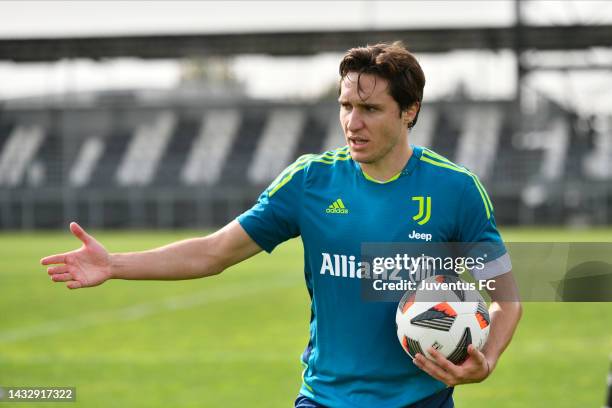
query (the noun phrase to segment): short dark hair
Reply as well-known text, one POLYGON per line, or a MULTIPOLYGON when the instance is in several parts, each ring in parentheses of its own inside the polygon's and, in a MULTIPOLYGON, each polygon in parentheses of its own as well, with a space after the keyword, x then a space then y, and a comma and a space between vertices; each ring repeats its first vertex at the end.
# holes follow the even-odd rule
POLYGON ((416 124, 422 101, 425 78, 423 71, 415 56, 406 49, 401 42, 397 41, 392 43, 382 43, 349 49, 339 64, 340 82, 351 72, 358 73, 358 88, 360 92, 359 79, 361 74, 371 74, 383 78, 389 82, 389 93, 398 104, 401 113, 418 102, 417 114, 408 128, 412 128, 416 124))

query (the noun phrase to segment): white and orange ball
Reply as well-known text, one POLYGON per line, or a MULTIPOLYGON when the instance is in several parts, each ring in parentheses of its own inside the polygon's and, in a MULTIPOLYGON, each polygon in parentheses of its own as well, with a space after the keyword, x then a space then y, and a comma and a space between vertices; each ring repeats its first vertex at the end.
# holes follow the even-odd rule
POLYGON ((427 350, 432 347, 443 355, 454 364, 461 364, 468 356, 467 349, 470 343, 480 350, 484 345, 488 337, 490 326, 490 318, 485 301, 477 290, 469 288, 468 283, 455 276, 437 275, 428 278, 420 282, 415 290, 407 291, 399 302, 396 314, 397 336, 403 348, 413 360, 418 352, 428 358, 432 358, 427 350))

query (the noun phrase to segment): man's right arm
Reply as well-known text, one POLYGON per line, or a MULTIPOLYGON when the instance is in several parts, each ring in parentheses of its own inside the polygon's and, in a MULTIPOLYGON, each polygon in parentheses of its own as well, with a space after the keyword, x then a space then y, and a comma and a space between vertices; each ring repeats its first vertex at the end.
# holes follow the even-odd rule
POLYGON ((49 274, 55 282, 66 282, 67 287, 73 289, 99 285, 109 279, 152 280, 177 280, 198 278, 218 274, 227 268, 260 252, 261 248, 254 242, 237 221, 232 221, 223 228, 206 237, 188 239, 147 251, 111 254, 96 240, 75 223, 70 224, 71 232, 83 243, 82 247, 74 251, 50 256, 41 260, 42 265, 55 265, 48 268, 49 274))

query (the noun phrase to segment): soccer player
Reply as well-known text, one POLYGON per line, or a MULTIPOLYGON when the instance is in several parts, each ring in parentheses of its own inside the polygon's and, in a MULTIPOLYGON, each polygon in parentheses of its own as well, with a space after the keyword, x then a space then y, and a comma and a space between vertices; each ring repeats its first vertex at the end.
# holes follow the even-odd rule
POLYGON ((469 345, 469 357, 462 365, 454 365, 433 349, 431 361, 419 353, 412 363, 397 340, 394 321, 396 304, 385 302, 365 302, 360 295, 361 272, 357 269, 362 242, 419 242, 424 238, 432 242, 502 242, 495 224, 492 205, 478 178, 467 170, 427 149, 409 144, 409 131, 416 124, 422 101, 425 77, 415 57, 399 43, 382 44, 349 50, 340 63, 340 119, 347 145, 329 152, 302 156, 279 175, 261 195, 253 207, 220 230, 206 237, 185 240, 149 251, 111 254, 76 223, 70 223, 71 232, 84 243, 80 249, 42 259, 54 281, 65 282, 68 288, 74 289, 98 285, 109 279, 153 279, 168 280, 198 278, 213 275, 264 250, 270 252, 283 241, 300 235, 303 242, 305 281, 311 300, 310 340, 302 356, 304 371, 302 384, 295 407, 453 407, 452 392, 455 385, 482 381, 490 375, 510 341, 521 315, 521 305, 516 299, 516 290, 508 254, 504 253, 487 263, 479 273, 478 279, 495 279, 495 291, 491 291, 491 327, 488 341, 481 352, 469 345))

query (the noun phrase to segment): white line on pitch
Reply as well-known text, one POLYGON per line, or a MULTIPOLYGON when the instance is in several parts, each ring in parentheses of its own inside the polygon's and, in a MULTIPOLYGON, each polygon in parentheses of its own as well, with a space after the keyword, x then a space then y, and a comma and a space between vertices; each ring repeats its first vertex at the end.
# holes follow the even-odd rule
POLYGON ((289 287, 296 286, 302 282, 296 278, 283 280, 263 282, 245 287, 244 284, 220 288, 214 292, 210 289, 191 294, 164 299, 160 301, 149 302, 103 312, 91 313, 72 318, 60 319, 46 322, 41 324, 0 332, 0 344, 25 340, 33 338, 55 334, 61 332, 72 331, 118 321, 130 321, 169 311, 186 309, 215 302, 224 301, 251 294, 289 287))
POLYGON ((144 365, 197 363, 197 364, 220 363, 266 362, 293 363, 295 359, 294 355, 279 352, 275 353, 271 352, 263 353, 259 351, 255 353, 251 352, 239 352, 228 350, 219 350, 215 352, 184 354, 171 354, 167 356, 161 356, 157 354, 119 355, 115 354, 101 355, 82 354, 64 355, 40 355, 14 356, 0 356, 0 364, 112 364, 135 364, 144 365))

